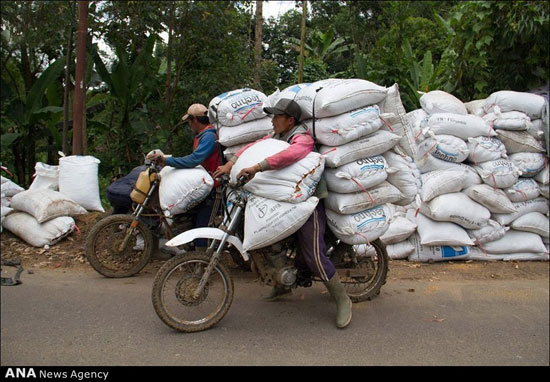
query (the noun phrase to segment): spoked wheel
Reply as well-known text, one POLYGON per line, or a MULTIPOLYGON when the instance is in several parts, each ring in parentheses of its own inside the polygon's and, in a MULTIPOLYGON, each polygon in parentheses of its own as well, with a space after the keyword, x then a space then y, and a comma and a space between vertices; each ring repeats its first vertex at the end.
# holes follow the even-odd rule
POLYGON ((100 220, 91 230, 86 240, 86 258, 94 269, 101 274, 107 277, 117 278, 133 276, 142 270, 147 264, 151 258, 154 246, 154 242, 152 234, 148 227, 141 223, 138 224, 132 233, 130 233, 130 227, 134 217, 130 215, 113 215, 100 220))
POLYGON ((197 294, 197 288, 204 272, 211 258, 202 252, 189 252, 175 257, 166 262, 159 270, 155 276, 153 284, 152 295, 153 307, 160 319, 168 326, 180 332, 194 332, 209 329, 221 320, 229 310, 233 299, 234 291, 233 281, 227 269, 221 264, 217 264, 212 271, 209 279, 201 292, 197 294))
MULTIPOLYGON (((370 243, 374 247, 375 253, 371 256, 367 255, 363 256, 355 255, 356 263, 353 262, 349 253, 345 254, 340 261, 335 263, 338 273, 348 295, 353 302, 359 302, 371 299, 380 293, 380 290, 386 281, 389 260, 385 246, 380 239, 378 239, 370 243)), ((348 251, 354 251, 353 246, 346 246, 348 251)))

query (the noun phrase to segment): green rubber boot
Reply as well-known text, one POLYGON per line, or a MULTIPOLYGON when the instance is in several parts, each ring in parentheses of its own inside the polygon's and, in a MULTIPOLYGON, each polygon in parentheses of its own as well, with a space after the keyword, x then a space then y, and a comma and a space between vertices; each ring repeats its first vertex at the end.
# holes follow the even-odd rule
POLYGON ((262 300, 270 302, 275 301, 281 298, 289 295, 292 293, 290 288, 282 286, 277 285, 275 286, 274 286, 269 294, 265 296, 262 296, 262 300))
POLYGON ((343 328, 347 326, 351 321, 352 315, 352 302, 345 290, 343 285, 339 279, 338 273, 335 273, 333 277, 328 282, 324 282, 327 289, 336 302, 337 307, 337 311, 336 324, 338 328, 343 328))

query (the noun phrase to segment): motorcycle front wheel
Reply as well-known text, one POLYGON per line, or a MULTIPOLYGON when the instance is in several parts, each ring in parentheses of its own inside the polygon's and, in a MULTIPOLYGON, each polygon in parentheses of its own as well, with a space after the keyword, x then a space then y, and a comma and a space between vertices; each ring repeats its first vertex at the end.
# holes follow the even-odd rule
POLYGON ((215 266, 205 286, 199 296, 195 293, 204 272, 211 258, 202 252, 189 252, 177 256, 164 263, 155 276, 153 283, 152 298, 154 310, 161 320, 169 327, 181 332, 195 332, 209 329, 220 321, 228 311, 232 303, 234 292, 233 281, 227 269, 221 263, 215 266))
POLYGON ((132 215, 117 215, 109 216, 99 221, 92 229, 86 239, 85 250, 86 257, 92 267, 98 272, 106 277, 115 278, 129 277, 138 273, 147 265, 151 258, 155 243, 151 232, 148 227, 140 222, 133 231, 129 230, 134 219, 132 215))

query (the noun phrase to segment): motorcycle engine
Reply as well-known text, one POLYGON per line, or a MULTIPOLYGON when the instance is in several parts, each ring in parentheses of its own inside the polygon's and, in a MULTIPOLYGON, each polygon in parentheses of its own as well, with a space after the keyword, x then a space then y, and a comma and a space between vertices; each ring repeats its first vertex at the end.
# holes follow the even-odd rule
POLYGON ((292 250, 279 243, 269 247, 258 250, 251 253, 253 259, 256 266, 256 270, 265 284, 270 285, 279 284, 285 286, 291 286, 295 284, 297 276, 297 269, 294 265, 294 262, 292 256, 292 250))

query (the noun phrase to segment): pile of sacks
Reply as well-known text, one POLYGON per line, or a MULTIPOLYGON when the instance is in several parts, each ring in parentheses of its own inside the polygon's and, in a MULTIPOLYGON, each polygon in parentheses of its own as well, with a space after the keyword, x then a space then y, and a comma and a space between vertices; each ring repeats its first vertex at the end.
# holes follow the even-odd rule
MULTIPOLYGON (((388 230, 396 205, 407 205, 414 199, 420 186, 419 175, 411 156, 415 147, 410 128, 403 126, 409 123, 401 101, 397 84, 388 89, 361 79, 329 79, 309 84, 298 84, 264 97, 261 93, 248 89, 239 89, 216 97, 209 104, 210 120, 217 123, 220 143, 228 148, 224 153, 228 158, 241 147, 273 131, 269 117, 260 113, 261 107, 252 105, 253 101, 263 101, 263 107, 273 105, 281 98, 292 98, 301 106, 303 122, 318 142, 319 152, 313 152, 297 163, 284 169, 260 173, 244 187, 250 194, 245 217, 244 250, 252 250, 266 246, 292 234, 301 227, 318 203, 318 199, 312 195, 323 171, 326 175, 329 196, 325 201, 329 226, 338 238, 350 244, 359 245, 375 240, 388 230), (248 132, 255 131, 254 125, 269 121, 268 129, 259 129, 252 139, 248 132), (230 131, 233 136, 241 135, 243 140, 226 140, 230 131)), ((288 147, 289 143, 268 139, 248 148, 234 165, 231 174, 233 185, 237 173, 243 168, 250 166, 288 147)))
POLYGON ((39 162, 35 166, 35 178, 27 191, 3 176, 1 185, 2 201, 1 205, 2 217, 2 226, 31 245, 37 247, 51 246, 66 237, 77 228, 74 220, 75 216, 85 214, 89 211, 97 211, 104 212, 99 195, 98 168, 99 160, 92 156, 61 156, 58 166, 49 165, 39 162))
POLYGON ((547 260, 549 236, 548 217, 548 167, 542 126, 548 101, 538 95, 508 91, 495 92, 485 100, 477 100, 465 104, 450 94, 437 90, 424 94, 421 98, 422 108, 407 114, 411 121, 412 131, 416 144, 415 161, 421 173, 422 184, 417 200, 405 210, 406 219, 417 225, 417 231, 407 240, 412 244, 408 259, 414 261, 437 261, 461 259, 547 260))

